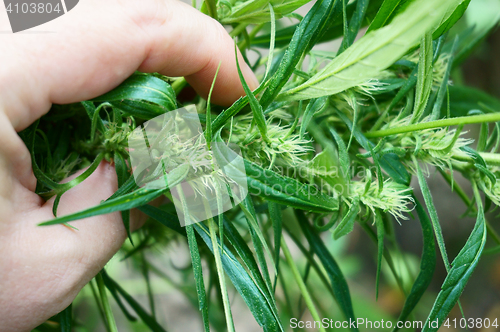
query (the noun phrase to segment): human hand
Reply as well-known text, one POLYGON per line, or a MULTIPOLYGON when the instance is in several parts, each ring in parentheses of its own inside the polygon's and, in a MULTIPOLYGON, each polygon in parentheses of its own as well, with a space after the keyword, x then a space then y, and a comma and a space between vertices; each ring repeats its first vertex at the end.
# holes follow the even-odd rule
MULTIPOLYGON (((82 288, 118 250, 127 236, 119 212, 74 222, 79 231, 63 226, 37 227, 37 223, 53 218, 52 211, 53 199, 45 202, 35 193, 36 179, 33 174, 29 151, 16 133, 28 126, 48 111, 52 103, 65 104, 93 98, 114 88, 136 70, 161 73, 170 76, 183 76, 203 97, 207 94, 220 61, 221 65, 211 101, 223 105, 228 105, 244 93, 237 74, 233 42, 221 25, 189 6, 175 0, 148 0, 144 1, 124 0, 82 0, 76 7, 65 15, 43 25, 43 29, 55 33, 34 33, 0 34, 0 176, 0 326, 2 331, 23 331, 30 330, 68 306, 82 288)), ((110 196, 117 189, 117 179, 113 167, 103 162, 89 178, 63 195, 58 208, 58 215, 69 214, 97 204, 110 196)), ((258 81, 240 57, 243 72, 251 88, 255 88, 258 81)), ((7 13, 0 13, 0 30, 7 30, 7 13)))

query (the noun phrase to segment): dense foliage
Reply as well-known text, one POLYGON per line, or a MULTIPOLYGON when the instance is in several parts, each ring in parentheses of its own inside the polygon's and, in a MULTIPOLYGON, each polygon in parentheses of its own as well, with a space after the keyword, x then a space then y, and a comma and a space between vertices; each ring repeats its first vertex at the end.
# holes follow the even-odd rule
MULTIPOLYGON (((234 330, 227 288, 235 288, 264 332, 289 330, 288 319, 302 315, 292 302, 300 299, 316 322, 326 315, 311 290, 320 286, 325 295, 335 300, 344 320, 356 319, 348 284, 328 244, 346 236, 358 225, 376 242, 377 292, 383 260, 387 263, 406 298, 398 320, 407 321, 430 284, 440 253, 448 274, 432 307, 428 307, 428 322, 438 320, 442 324, 460 297, 485 248, 488 232, 499 243, 484 213, 500 204, 500 112, 500 102, 480 91, 451 83, 451 74, 497 24, 499 15, 488 13, 476 19, 460 20, 471 0, 318 0, 303 18, 294 11, 309 1, 305 0, 256 1, 206 0, 199 9, 231 28, 238 48, 260 78, 260 85, 253 93, 242 80, 247 94, 228 108, 218 107, 198 96, 191 98, 186 80, 136 72, 116 89, 96 99, 72 105, 55 105, 48 114, 21 134, 31 152, 41 197, 59 197, 90 175, 103 158, 115 164, 120 187, 112 197, 90 209, 48 221, 42 225, 58 224, 120 210, 125 226, 129 227, 130 209, 137 208, 151 218, 124 246, 126 260, 136 261, 149 285, 149 273, 161 274, 144 252, 186 241, 193 267, 178 272, 186 278, 182 288, 201 312, 204 330, 234 330), (135 128, 147 120, 191 103, 196 105, 206 141, 239 145, 244 161, 250 194, 236 207, 212 219, 181 228, 171 200, 159 207, 146 204, 161 196, 171 198, 169 190, 137 186, 130 170, 127 140, 135 128), (477 220, 462 250, 453 260, 448 257, 435 205, 425 175, 436 168, 468 207, 467 213, 477 220), (410 287, 404 285, 399 271, 394 265, 394 223, 415 217, 421 224, 423 246, 420 268, 410 287), (471 198, 454 178, 459 173, 469 181, 474 194, 471 198), (66 176, 89 165, 87 170, 70 183, 58 184, 66 176), (464 125, 479 124, 478 136, 465 135, 464 125), (313 46, 335 40, 329 52, 313 46), (297 258, 300 251, 306 263, 304 272, 297 258), (409 186, 412 177, 417 177, 420 189, 409 186), (419 201, 413 191, 422 191, 423 201, 419 201), (294 258, 287 246, 294 243, 294 258)), ((109 332, 116 329, 107 294, 111 294, 130 321, 141 320, 151 331, 165 331, 155 318, 153 291, 148 285, 150 310, 139 304, 114 278, 103 270, 90 285, 109 332)), ((190 148, 171 139, 172 152, 155 156, 174 166, 177 152, 184 153, 190 148)), ((71 307, 57 317, 62 331, 69 331, 79 318, 71 318, 71 307)), ((180 180, 205 168, 192 166, 178 171, 180 180)), ((422 331, 437 331, 438 327, 426 325, 422 331)), ((38 329, 50 330, 50 323, 38 329)))

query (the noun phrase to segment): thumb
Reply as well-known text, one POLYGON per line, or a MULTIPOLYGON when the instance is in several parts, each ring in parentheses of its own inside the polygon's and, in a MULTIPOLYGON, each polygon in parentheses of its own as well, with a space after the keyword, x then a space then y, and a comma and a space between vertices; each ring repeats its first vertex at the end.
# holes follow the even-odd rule
MULTIPOLYGON (((126 231, 119 211, 75 221, 71 223, 77 230, 61 225, 54 225, 58 232, 62 232, 71 238, 71 245, 75 250, 75 254, 81 258, 85 257, 85 261, 89 263, 88 270, 89 278, 93 277, 118 250, 126 237, 126 231)), ((84 210, 97 205, 111 196, 117 189, 117 179, 115 168, 106 161, 102 161, 93 173, 81 183, 69 190, 61 196, 57 211, 58 216, 67 215, 84 210)), ((51 213, 55 199, 53 196, 41 209, 46 213, 51 213)), ((78 172, 67 180, 77 176, 78 172)), ((52 214, 49 219, 53 218, 52 214)))
MULTIPOLYGON (((0 259, 0 264, 5 274, 0 273, 2 280, 2 292, 0 292, 0 303, 11 303, 7 306, 0 306, 0 317, 13 317, 9 321, 14 330, 29 330, 61 311, 69 305, 83 287, 96 275, 119 249, 127 236, 119 212, 96 216, 71 223, 77 230, 61 225, 39 227, 38 223, 53 219, 52 209, 54 197, 40 207, 27 209, 15 209, 10 231, 11 236, 3 236, 2 251, 4 257, 0 259), (32 313, 29 319, 20 313, 32 313), (7 301, 15 297, 16 301, 7 301)), ((61 198, 58 209, 58 215, 63 216, 94 206, 111 196, 117 188, 117 179, 113 165, 103 161, 92 174, 80 184, 67 191, 61 198)))

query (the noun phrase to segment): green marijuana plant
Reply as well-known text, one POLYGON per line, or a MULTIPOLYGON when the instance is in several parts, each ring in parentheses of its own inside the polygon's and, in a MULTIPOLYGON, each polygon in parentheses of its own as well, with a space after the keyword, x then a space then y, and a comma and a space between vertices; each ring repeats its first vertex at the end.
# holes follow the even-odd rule
MULTIPOLYGON (((500 101, 472 88, 453 83, 453 73, 478 44, 497 26, 500 15, 486 15, 481 25, 461 19, 471 0, 317 0, 303 17, 295 11, 309 0, 205 0, 198 8, 228 27, 244 58, 260 78, 260 87, 251 92, 240 73, 246 95, 227 108, 216 106, 201 97, 181 98, 183 89, 190 89, 184 79, 137 72, 114 90, 93 100, 69 105, 55 105, 45 117, 21 133, 32 155, 34 173, 38 178, 37 193, 46 198, 57 196, 53 218, 40 226, 60 224, 120 210, 130 241, 123 245, 124 257, 140 267, 148 287, 149 310, 139 303, 105 269, 89 284, 108 331, 117 331, 107 289, 132 325, 138 320, 151 331, 166 331, 159 322, 149 275, 159 276, 181 289, 201 313, 204 331, 235 331, 229 291, 236 290, 263 331, 288 331, 291 317, 300 317, 306 307, 315 322, 329 316, 315 290, 337 304, 339 320, 356 321, 358 316, 340 260, 329 246, 359 227, 376 243, 376 296, 382 277, 382 263, 387 265, 406 300, 394 322, 410 320, 420 299, 427 294, 437 264, 436 249, 440 251, 447 273, 421 330, 437 331, 457 302, 485 250, 487 235, 491 236, 490 252, 499 252, 500 240, 484 214, 500 205, 500 101), (179 182, 205 174, 211 176, 203 185, 230 179, 221 171, 212 170, 213 155, 230 159, 221 145, 239 146, 246 172, 233 171, 232 176, 246 179, 249 195, 231 209, 205 221, 180 227, 170 189, 179 182), (194 103, 204 132, 184 142, 176 134, 166 135, 161 127, 155 137, 149 137, 152 157, 158 164, 141 187, 134 179, 129 153, 139 147, 126 145, 143 123, 168 112, 194 103), (436 169, 468 207, 466 214, 477 220, 460 253, 450 261, 426 175, 436 169), (115 165, 120 188, 102 204, 74 214, 57 218, 57 202, 66 191, 84 181, 104 158, 115 165), (407 285, 395 261, 399 258, 393 223, 419 221, 424 241, 419 270, 407 285), (175 283, 156 266, 158 260, 145 255, 155 248, 166 248, 175 243, 185 243, 193 265, 178 272, 183 281, 175 283), (150 218, 137 233, 129 233, 130 211, 136 207, 150 218), (470 184, 474 196, 470 197, 454 177, 460 173, 470 184), (69 183, 58 183, 69 174, 88 166, 87 170, 69 183), (170 176, 168 185, 158 188, 147 182, 162 181, 167 172, 170 176), (479 123, 479 134, 468 133, 463 126, 479 123), (336 40, 340 41, 328 51, 314 46, 336 40), (160 197, 167 197, 160 206, 147 204, 160 197), (414 177, 419 186, 409 184, 414 177)), ((52 320, 59 320, 62 332, 79 322, 69 308, 52 320)), ((221 209, 221 193, 216 189, 217 203, 221 209)), ((353 331, 365 328, 356 324, 348 327, 353 331)), ((39 328, 39 332, 51 329, 49 323, 39 328)), ((196 189, 196 194, 204 196, 203 186, 196 189)), ((188 209, 181 190, 180 201, 188 209)), ((319 326, 320 332, 332 327, 319 326)))

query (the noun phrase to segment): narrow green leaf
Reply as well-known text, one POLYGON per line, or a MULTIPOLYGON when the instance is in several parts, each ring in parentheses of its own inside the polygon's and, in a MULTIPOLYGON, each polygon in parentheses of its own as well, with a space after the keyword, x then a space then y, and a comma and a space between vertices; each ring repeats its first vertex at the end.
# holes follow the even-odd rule
POLYGON ((381 137, 422 130, 427 129, 445 127, 456 125, 472 124, 477 123, 493 122, 500 121, 500 113, 491 113, 482 115, 468 116, 449 118, 426 122, 421 122, 416 124, 404 126, 388 128, 386 129, 368 132, 363 135, 370 138, 375 137, 381 137))
POLYGON ((480 130, 479 137, 476 149, 478 150, 476 151, 482 152, 486 150, 486 146, 489 134, 489 131, 488 124, 484 123, 482 125, 481 123, 481 128, 480 130))
POLYGON ((326 195, 321 192, 314 186, 301 183, 294 179, 282 176, 272 171, 259 166, 244 159, 246 174, 242 172, 236 167, 232 167, 230 161, 240 156, 228 149, 221 149, 222 143, 220 136, 214 138, 221 143, 213 145, 213 151, 216 159, 221 161, 228 160, 222 164, 228 165, 224 169, 233 178, 246 179, 248 184, 248 191, 253 194, 274 202, 306 210, 320 212, 330 212, 338 210, 338 198, 326 195))
POLYGON ((230 222, 226 219, 224 219, 225 235, 227 239, 240 257, 242 261, 256 285, 265 298, 268 305, 276 318, 279 316, 274 297, 268 288, 252 252, 243 238, 239 233, 232 222, 230 222))
POLYGON ((217 20, 218 16, 217 7, 217 1, 215 0, 203 0, 203 5, 202 3, 201 11, 211 17, 217 20))
POLYGON ((271 221, 273 226, 274 240, 274 250, 275 272, 275 278, 273 286, 273 291, 275 291, 277 283, 278 274, 279 274, 280 250, 281 246, 282 226, 282 214, 280 205, 273 202, 268 202, 268 208, 271 221))
POLYGON ((324 98, 313 99, 310 101, 305 110, 304 113, 301 125, 300 124, 299 134, 301 138, 303 137, 305 133, 310 122, 314 116, 314 115, 320 111, 326 106, 327 102, 327 97, 322 97, 324 98))
POLYGON ((495 125, 491 135, 489 137, 486 144, 485 150, 490 152, 493 153, 497 151, 500 145, 500 124, 497 122, 495 125))
POLYGON ((392 17, 402 0, 384 0, 379 10, 367 30, 367 33, 373 30, 376 30, 386 25, 386 24, 392 17))
MULTIPOLYGON (((335 298, 347 320, 357 321, 356 320, 352 306, 351 297, 347 283, 338 265, 326 247, 322 240, 314 231, 303 212, 296 210, 296 214, 298 218, 300 226, 311 248, 320 260, 326 271, 330 279, 335 296, 335 298)), ((358 329, 353 326, 352 331, 358 331, 358 329)))
POLYGON ((109 276, 103 269, 100 274, 106 287, 110 290, 111 294, 114 291, 120 294, 146 325, 154 332, 166 332, 153 317, 149 315, 135 299, 131 296, 117 283, 112 279, 109 276))
POLYGON ((120 108, 124 105, 132 107, 140 105, 144 107, 149 103, 153 103, 158 105, 163 109, 163 113, 177 108, 175 93, 169 84, 157 77, 140 73, 135 73, 116 88, 109 92, 94 99, 92 101, 109 102, 120 108), (125 101, 129 101, 131 103, 122 103, 125 101))
POLYGON ((50 221, 40 223, 39 226, 45 226, 59 224, 94 216, 130 209, 141 206, 148 203, 163 194, 168 189, 156 189, 154 190, 146 188, 141 188, 141 189, 114 199, 112 200, 105 201, 99 205, 68 215, 56 218, 50 221))
POLYGON ((435 39, 442 35, 452 28, 455 24, 463 15, 469 4, 471 0, 462 0, 462 1, 455 9, 452 14, 448 17, 446 21, 441 24, 438 29, 435 30, 432 38, 435 39))
POLYGON ((342 138, 341 138, 333 127, 329 127, 329 131, 332 136, 337 144, 339 159, 341 170, 344 175, 346 180, 349 181, 349 176, 350 160, 346 145, 342 138))
POLYGON ((245 167, 248 178, 248 188, 250 193, 257 195, 271 201, 281 204, 305 210, 319 212, 330 212, 338 210, 339 203, 337 198, 323 194, 316 187, 298 182, 294 179, 282 176, 268 169, 264 169, 257 165, 249 162, 245 160, 245 167))
POLYGON ((146 287, 148 298, 149 305, 151 313, 151 316, 156 319, 156 311, 154 294, 153 289, 151 284, 150 271, 150 265, 146 258, 144 251, 140 251, 141 270, 143 278, 145 279, 146 287))
POLYGON ((360 206, 359 202, 360 202, 359 196, 354 196, 351 202, 351 205, 348 211, 341 221, 338 225, 333 232, 334 239, 338 239, 343 236, 348 234, 353 230, 355 221, 358 214, 360 210, 360 206))
MULTIPOLYGON (((262 327, 265 332, 284 331, 280 321, 274 314, 267 301, 262 289, 261 291, 251 277, 228 248, 224 247, 223 253, 221 259, 224 269, 234 286, 245 302, 252 313, 258 324, 262 327)), ((213 247, 212 242, 208 228, 202 223, 194 224, 195 229, 211 251, 213 252, 213 247)), ((217 244, 220 245, 219 239, 217 244)))
POLYGON ((386 108, 374 125, 371 130, 374 131, 380 128, 384 123, 386 117, 403 98, 407 95, 407 104, 397 117, 399 118, 403 118, 410 114, 413 109, 413 105, 414 97, 413 89, 417 82, 418 65, 413 68, 412 71, 396 95, 391 101, 390 105, 386 108))
MULTIPOLYGON (((101 119, 100 114, 101 109, 111 108, 114 106, 113 105, 107 102, 102 102, 98 107, 94 109, 93 114, 91 118, 91 124, 90 141, 94 141, 97 130, 100 129, 102 134, 106 132, 106 130, 103 120, 101 119)), ((89 104, 93 107, 93 103, 91 102, 86 102, 89 104)), ((113 107, 113 113, 116 111, 113 107)), ((89 114, 92 112, 88 112, 89 114)))
POLYGON ((348 30, 343 39, 338 54, 340 54, 346 49, 352 45, 360 29, 367 10, 370 0, 356 0, 356 8, 349 22, 348 30))
MULTIPOLYGON (((95 278, 94 278, 90 280, 88 284, 90 288, 96 305, 99 311, 100 319, 101 317, 102 322, 105 322, 106 320, 103 308, 102 307, 102 303, 98 294, 97 288, 98 287, 94 286, 95 281, 95 278)), ((104 324, 106 331, 109 332, 109 328, 108 328, 107 324, 104 324)))
MULTIPOLYGON (((341 1, 338 1, 336 10, 334 12, 327 20, 322 31, 318 30, 317 37, 311 40, 310 45, 314 46, 317 44, 330 41, 342 36, 343 34, 341 14, 341 1)), ((299 24, 294 24, 296 25, 287 26, 276 31, 276 47, 285 47, 290 43, 294 33, 299 24)), ((370 0, 370 2, 362 26, 368 25, 375 17, 382 2, 382 0, 370 0)), ((252 46, 268 48, 271 38, 270 34, 263 34, 252 39, 252 46)), ((349 3, 347 7, 347 15, 351 17, 357 5, 355 1, 349 3)))
POLYGON ((278 69, 269 82, 268 87, 261 98, 260 103, 265 110, 268 107, 283 87, 290 77, 305 51, 312 48, 315 43, 324 32, 327 24, 334 14, 335 8, 339 0, 321 0, 316 2, 299 24, 295 31, 288 47, 281 61, 278 69))
POLYGON ((104 323, 106 324, 110 332, 118 332, 115 319, 110 305, 108 299, 102 275, 99 272, 95 277, 100 297, 106 320, 104 323))
POLYGON ((85 101, 81 102, 81 104, 84 108, 92 122, 91 134, 98 130, 99 131, 103 133, 105 130, 104 124, 101 118, 98 115, 96 121, 94 121, 96 110, 97 110, 93 102, 89 101, 85 101))
POLYGON ((343 167, 341 170, 342 173, 338 172, 332 172, 332 170, 337 170, 339 163, 339 158, 335 151, 333 144, 327 144, 320 153, 319 153, 309 162, 307 167, 313 170, 314 177, 319 179, 319 182, 324 181, 334 188, 338 192, 345 192, 349 179, 349 174, 348 169, 345 173, 343 167))
POLYGON ((458 39, 457 36, 454 40, 452 48, 444 76, 440 86, 432 112, 431 120, 437 120, 440 116, 442 106, 445 94, 448 90, 448 82, 453 62, 454 54, 456 50, 457 43, 458 39))
MULTIPOLYGON (((245 107, 249 102, 249 98, 246 94, 245 96, 241 97, 237 100, 228 108, 223 111, 213 120, 212 125, 212 136, 214 136, 221 128, 225 126, 228 121, 245 107)), ((265 84, 262 84, 253 92, 255 96, 262 91, 266 86, 265 84)), ((270 72, 273 72, 272 68, 270 72)))
POLYGON ((465 152, 467 155, 471 157, 474 163, 474 165, 483 175, 487 176, 494 186, 496 182, 496 176, 489 170, 487 165, 483 157, 475 150, 467 146, 461 148, 461 150, 465 152))
POLYGON ((139 210, 168 228, 186 237, 186 228, 181 227, 178 219, 176 215, 173 215, 159 208, 149 205, 138 206, 138 210, 139 210))
POLYGON ((429 31, 422 39, 421 43, 419 59, 415 103, 413 113, 410 122, 412 124, 419 121, 424 113, 431 92, 433 77, 432 60, 433 56, 432 41, 432 37, 429 31))
MULTIPOLYGON (((305 302, 314 321, 320 321, 320 317, 316 309, 309 291, 306 285, 305 286, 305 281, 302 277, 293 258, 292 257, 290 252, 284 239, 282 239, 282 249, 286 260, 291 270, 293 276, 303 298, 305 302)), ((318 328, 318 331, 322 332, 326 332, 325 327, 321 323, 318 328)))
POLYGON ((219 243, 216 233, 215 226, 213 219, 208 219, 209 226, 209 230, 212 243, 217 243, 212 246, 212 251, 215 258, 217 273, 219 280, 220 289, 222 297, 223 304, 227 330, 230 332, 234 332, 235 331, 233 318, 230 305, 226 283, 225 279, 224 268, 222 264, 221 256, 225 253, 220 253, 220 248, 223 252, 223 243, 219 243))
MULTIPOLYGON (((406 294, 405 288, 404 288, 401 276, 400 275, 395 267, 394 261, 393 261, 391 253, 387 248, 384 248, 384 252, 383 254, 386 261, 390 269, 393 276, 397 283, 399 288, 403 294, 406 294)), ((377 234, 374 232, 372 228, 367 225, 367 223, 360 223, 361 226, 366 232, 373 241, 378 244, 377 234)))
POLYGON ((270 18, 271 30, 271 36, 270 41, 268 58, 266 68, 266 72, 265 72, 263 81, 266 82, 268 79, 272 66, 274 57, 274 53, 276 34, 276 22, 275 13, 272 5, 269 3, 270 18))
POLYGON ((113 108, 117 108, 125 115, 130 117, 131 116, 138 119, 149 120, 165 113, 170 110, 159 105, 143 101, 140 101, 124 99, 124 100, 110 102, 113 108))
POLYGON ((61 329, 61 332, 71 332, 72 328, 72 304, 69 305, 69 306, 60 313, 59 312, 59 317, 61 329))
POLYGON ((206 123, 205 136, 207 145, 209 149, 210 149, 212 138, 212 130, 211 109, 211 99, 212 93, 215 85, 216 79, 221 65, 220 61, 215 74, 210 88, 207 100, 206 115, 206 123))
POLYGON ((380 274, 381 270, 383 253, 384 253, 384 244, 385 232, 384 223, 379 211, 375 212, 375 221, 377 232, 377 245, 378 249, 377 254, 377 260, 376 283, 376 299, 378 299, 379 291, 380 274))
POLYGON ((136 183, 134 177, 131 173, 128 178, 118 189, 115 193, 106 200, 111 200, 129 193, 135 190, 139 189, 139 188, 136 183))
MULTIPOLYGON (((126 162, 122 155, 118 152, 115 152, 114 156, 115 170, 117 175, 118 183, 118 187, 121 187, 127 180, 130 175, 128 171, 126 162)), ((130 227, 130 210, 121 211, 122 218, 129 240, 133 245, 133 241, 131 236, 130 227)))
MULTIPOLYGON (((63 223, 90 217, 103 214, 135 208, 141 206, 150 202, 161 195, 168 190, 168 188, 160 189, 150 189, 146 186, 135 191, 103 202, 99 205, 68 215, 38 224, 41 226, 45 226, 63 223)), ((174 186, 181 182, 186 176, 189 170, 188 165, 182 165, 168 175, 172 175, 171 180, 175 179, 175 181, 170 181, 169 186, 174 186)))
POLYGON ((197 294, 198 296, 199 309, 202 313, 203 324, 205 332, 210 332, 208 310, 208 303, 206 295, 205 287, 202 268, 200 256, 195 234, 192 225, 187 225, 185 228, 186 230, 193 269, 197 294))
POLYGON ((253 121, 257 126, 260 132, 263 139, 266 143, 270 143, 269 139, 267 136, 267 125, 262 107, 257 100, 254 94, 250 89, 245 80, 240 68, 238 59, 237 48, 235 44, 235 53, 237 68, 240 80, 242 84, 244 90, 249 100, 250 106, 253 113, 253 121))
POLYGON ((487 233, 484 212, 480 196, 476 187, 473 183, 478 209, 476 224, 466 243, 452 263, 452 266, 441 287, 441 290, 436 299, 432 309, 427 319, 422 332, 428 332, 437 331, 459 299, 467 283, 478 263, 485 246, 487 233), (437 321, 439 322, 438 326, 430 326, 430 322, 437 321))
POLYGON ((449 261, 445 246, 445 244, 437 213, 433 201, 432 196, 422 171, 415 156, 412 155, 412 159, 414 164, 417 171, 417 175, 420 188, 431 219, 437 243, 447 272, 449 272, 449 261))
MULTIPOLYGON (((274 297, 269 293, 265 282, 260 273, 259 268, 255 260, 251 251, 248 247, 245 241, 238 232, 232 223, 225 220, 224 225, 225 230, 224 235, 229 241, 232 246, 241 257, 242 261, 250 272, 249 278, 254 282, 257 289, 262 295, 275 318, 279 317, 277 313, 276 305, 274 302, 274 297)), ((184 228, 180 227, 177 217, 152 206, 146 205, 138 208, 149 216, 160 222, 166 226, 176 231, 185 236, 184 228)), ((224 254, 230 253, 227 247, 224 246, 224 254)), ((226 260, 222 256, 222 263, 224 264, 232 260, 226 260)), ((230 275, 230 277, 233 282, 236 277, 230 275)), ((246 291, 243 286, 243 291, 246 291)))
POLYGON ((97 168, 100 164, 104 157, 104 153, 100 153, 94 160, 90 166, 81 174, 75 178, 68 182, 59 184, 58 185, 55 189, 58 193, 61 193, 66 191, 81 183, 82 182, 92 174, 97 168))
POLYGON ((272 286, 265 256, 264 249, 273 263, 273 257, 266 241, 258 224, 257 216, 255 210, 251 196, 247 195, 240 205, 246 217, 248 226, 254 247, 262 274, 266 283, 267 290, 271 294, 272 286))
POLYGON ((362 83, 374 77, 391 65, 415 45, 425 32, 433 30, 442 19, 451 5, 455 4, 459 0, 446 0, 437 2, 433 0, 415 0, 404 12, 400 14, 387 26, 371 32, 367 34, 355 43, 344 52, 333 60, 324 68, 310 79, 299 86, 286 91, 279 96, 278 100, 297 100, 308 99, 335 94, 362 83))
POLYGON ((151 236, 147 234, 138 245, 133 247, 133 249, 126 251, 125 255, 120 259, 120 261, 124 261, 130 257, 131 257, 138 253, 140 254, 151 245, 151 236))
MULTIPOLYGON (((406 321, 411 313, 418 303, 430 284, 436 267, 436 256, 434 239, 432 225, 430 220, 422 205, 414 195, 415 207, 421 225, 423 237, 423 248, 419 273, 406 300, 402 310, 397 321, 406 321)), ((395 332, 399 330, 396 326, 393 331, 395 332)))
MULTIPOLYGON (((132 322, 138 321, 137 320, 137 318, 132 315, 129 311, 129 310, 124 304, 122 300, 119 296, 116 290, 117 289, 107 287, 113 297, 124 315, 126 319, 132 322)), ((92 282, 90 282, 89 285, 91 288, 97 301, 97 294, 94 289, 92 282)), ((99 301, 98 304, 101 311, 102 317, 104 320, 104 313, 102 309, 102 306, 99 301)))

